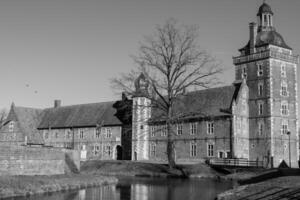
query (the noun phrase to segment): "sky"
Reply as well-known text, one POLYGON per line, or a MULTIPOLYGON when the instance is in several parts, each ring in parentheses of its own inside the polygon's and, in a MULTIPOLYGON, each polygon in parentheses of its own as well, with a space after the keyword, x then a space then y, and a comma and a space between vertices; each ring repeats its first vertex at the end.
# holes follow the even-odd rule
MULTIPOLYGON (((234 81, 234 66, 231 58, 238 55, 238 49, 244 46, 249 38, 249 23, 256 20, 256 14, 263 0, 130 0, 0 0, 0 88, 1 92, 0 108, 9 108, 12 102, 17 106, 21 106, 41 108, 52 107, 54 99, 60 99, 64 105, 109 101, 120 99, 119 95, 111 88, 110 79, 116 77, 121 73, 130 71, 135 65, 130 55, 135 55, 138 51, 139 43, 144 37, 153 33, 157 24, 162 24, 171 17, 177 19, 179 23, 200 26, 200 36, 198 41, 202 49, 208 51, 220 61, 226 70, 222 76, 222 80, 226 86, 234 81)), ((276 29, 284 38, 287 44, 293 48, 295 54, 300 54, 300 0, 267 0, 274 13, 274 25, 276 29)))

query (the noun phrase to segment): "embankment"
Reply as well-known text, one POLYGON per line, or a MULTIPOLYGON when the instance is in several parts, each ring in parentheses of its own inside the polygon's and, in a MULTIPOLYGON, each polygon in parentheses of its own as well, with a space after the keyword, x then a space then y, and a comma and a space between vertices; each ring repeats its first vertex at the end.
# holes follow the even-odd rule
POLYGON ((117 183, 117 179, 113 177, 108 177, 93 175, 87 175, 74 174, 70 175, 65 175, 43 176, 0 176, 0 198, 14 197, 21 196, 29 196, 35 194, 39 194, 71 190, 84 188, 97 186, 109 184, 117 183))

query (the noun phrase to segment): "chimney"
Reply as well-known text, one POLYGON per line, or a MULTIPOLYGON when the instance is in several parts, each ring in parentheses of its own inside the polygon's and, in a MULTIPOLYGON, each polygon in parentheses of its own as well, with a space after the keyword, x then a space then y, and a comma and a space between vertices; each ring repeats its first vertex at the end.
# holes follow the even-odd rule
POLYGON ((61 106, 61 100, 54 100, 54 108, 57 108, 61 106))
POLYGON ((256 38, 257 36, 257 24, 253 22, 249 24, 250 36, 250 54, 255 53, 256 38))

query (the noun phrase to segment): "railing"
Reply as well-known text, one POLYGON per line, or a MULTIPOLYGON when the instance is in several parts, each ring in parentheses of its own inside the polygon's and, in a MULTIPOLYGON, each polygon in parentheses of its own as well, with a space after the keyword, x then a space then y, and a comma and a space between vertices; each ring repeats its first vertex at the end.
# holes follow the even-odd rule
POLYGON ((214 166, 231 167, 244 167, 259 168, 263 168, 264 166, 264 165, 263 161, 255 160, 257 161, 251 161, 247 159, 210 159, 209 161, 208 159, 208 164, 214 166))
POLYGON ((256 53, 244 56, 234 57, 233 58, 233 62, 235 65, 252 61, 257 60, 268 58, 273 58, 280 59, 285 61, 294 63, 298 64, 299 62, 299 56, 291 55, 272 50, 267 50, 265 51, 256 53))

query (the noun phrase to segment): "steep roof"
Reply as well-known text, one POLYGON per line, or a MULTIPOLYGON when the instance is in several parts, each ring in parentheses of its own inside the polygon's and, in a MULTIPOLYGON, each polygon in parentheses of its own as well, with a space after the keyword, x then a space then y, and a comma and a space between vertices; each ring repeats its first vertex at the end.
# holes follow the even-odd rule
POLYGON ((24 107, 17 107, 13 104, 6 120, 6 122, 13 121, 17 121, 22 131, 27 137, 27 142, 33 144, 43 144, 44 142, 37 129, 36 129, 40 121, 40 119, 43 114, 43 110, 41 109, 32 108, 24 107))
MULTIPOLYGON (((231 106, 232 101, 236 98, 238 91, 240 87, 240 83, 235 85, 233 85, 209 89, 190 92, 185 95, 181 95, 176 101, 174 108, 173 116, 179 119, 198 118, 214 117, 223 116, 229 116, 231 115, 223 110, 229 110, 231 106)), ((166 118, 164 112, 157 108, 153 110, 151 121, 153 122, 158 121, 162 121, 166 118)))
MULTIPOLYGON (((278 32, 277 33, 273 27, 273 30, 265 31, 261 31, 257 33, 255 46, 258 47, 264 46, 269 44, 284 48, 292 50, 292 48, 287 45, 282 37, 278 32)), ((243 51, 244 50, 248 52, 250 52, 250 41, 249 41, 246 46, 240 49, 239 51, 243 51)))
POLYGON ((103 103, 98 103, 84 104, 68 106, 63 106, 55 108, 48 108, 43 111, 43 116, 39 125, 37 129, 54 128, 60 128, 85 127, 101 125, 120 125, 122 124, 114 115, 116 112, 115 108, 112 107, 115 102, 101 102, 103 103))
POLYGON ((275 13, 273 13, 271 8, 268 4, 264 2, 259 8, 257 15, 258 16, 259 16, 264 13, 268 13, 273 15, 275 13))

